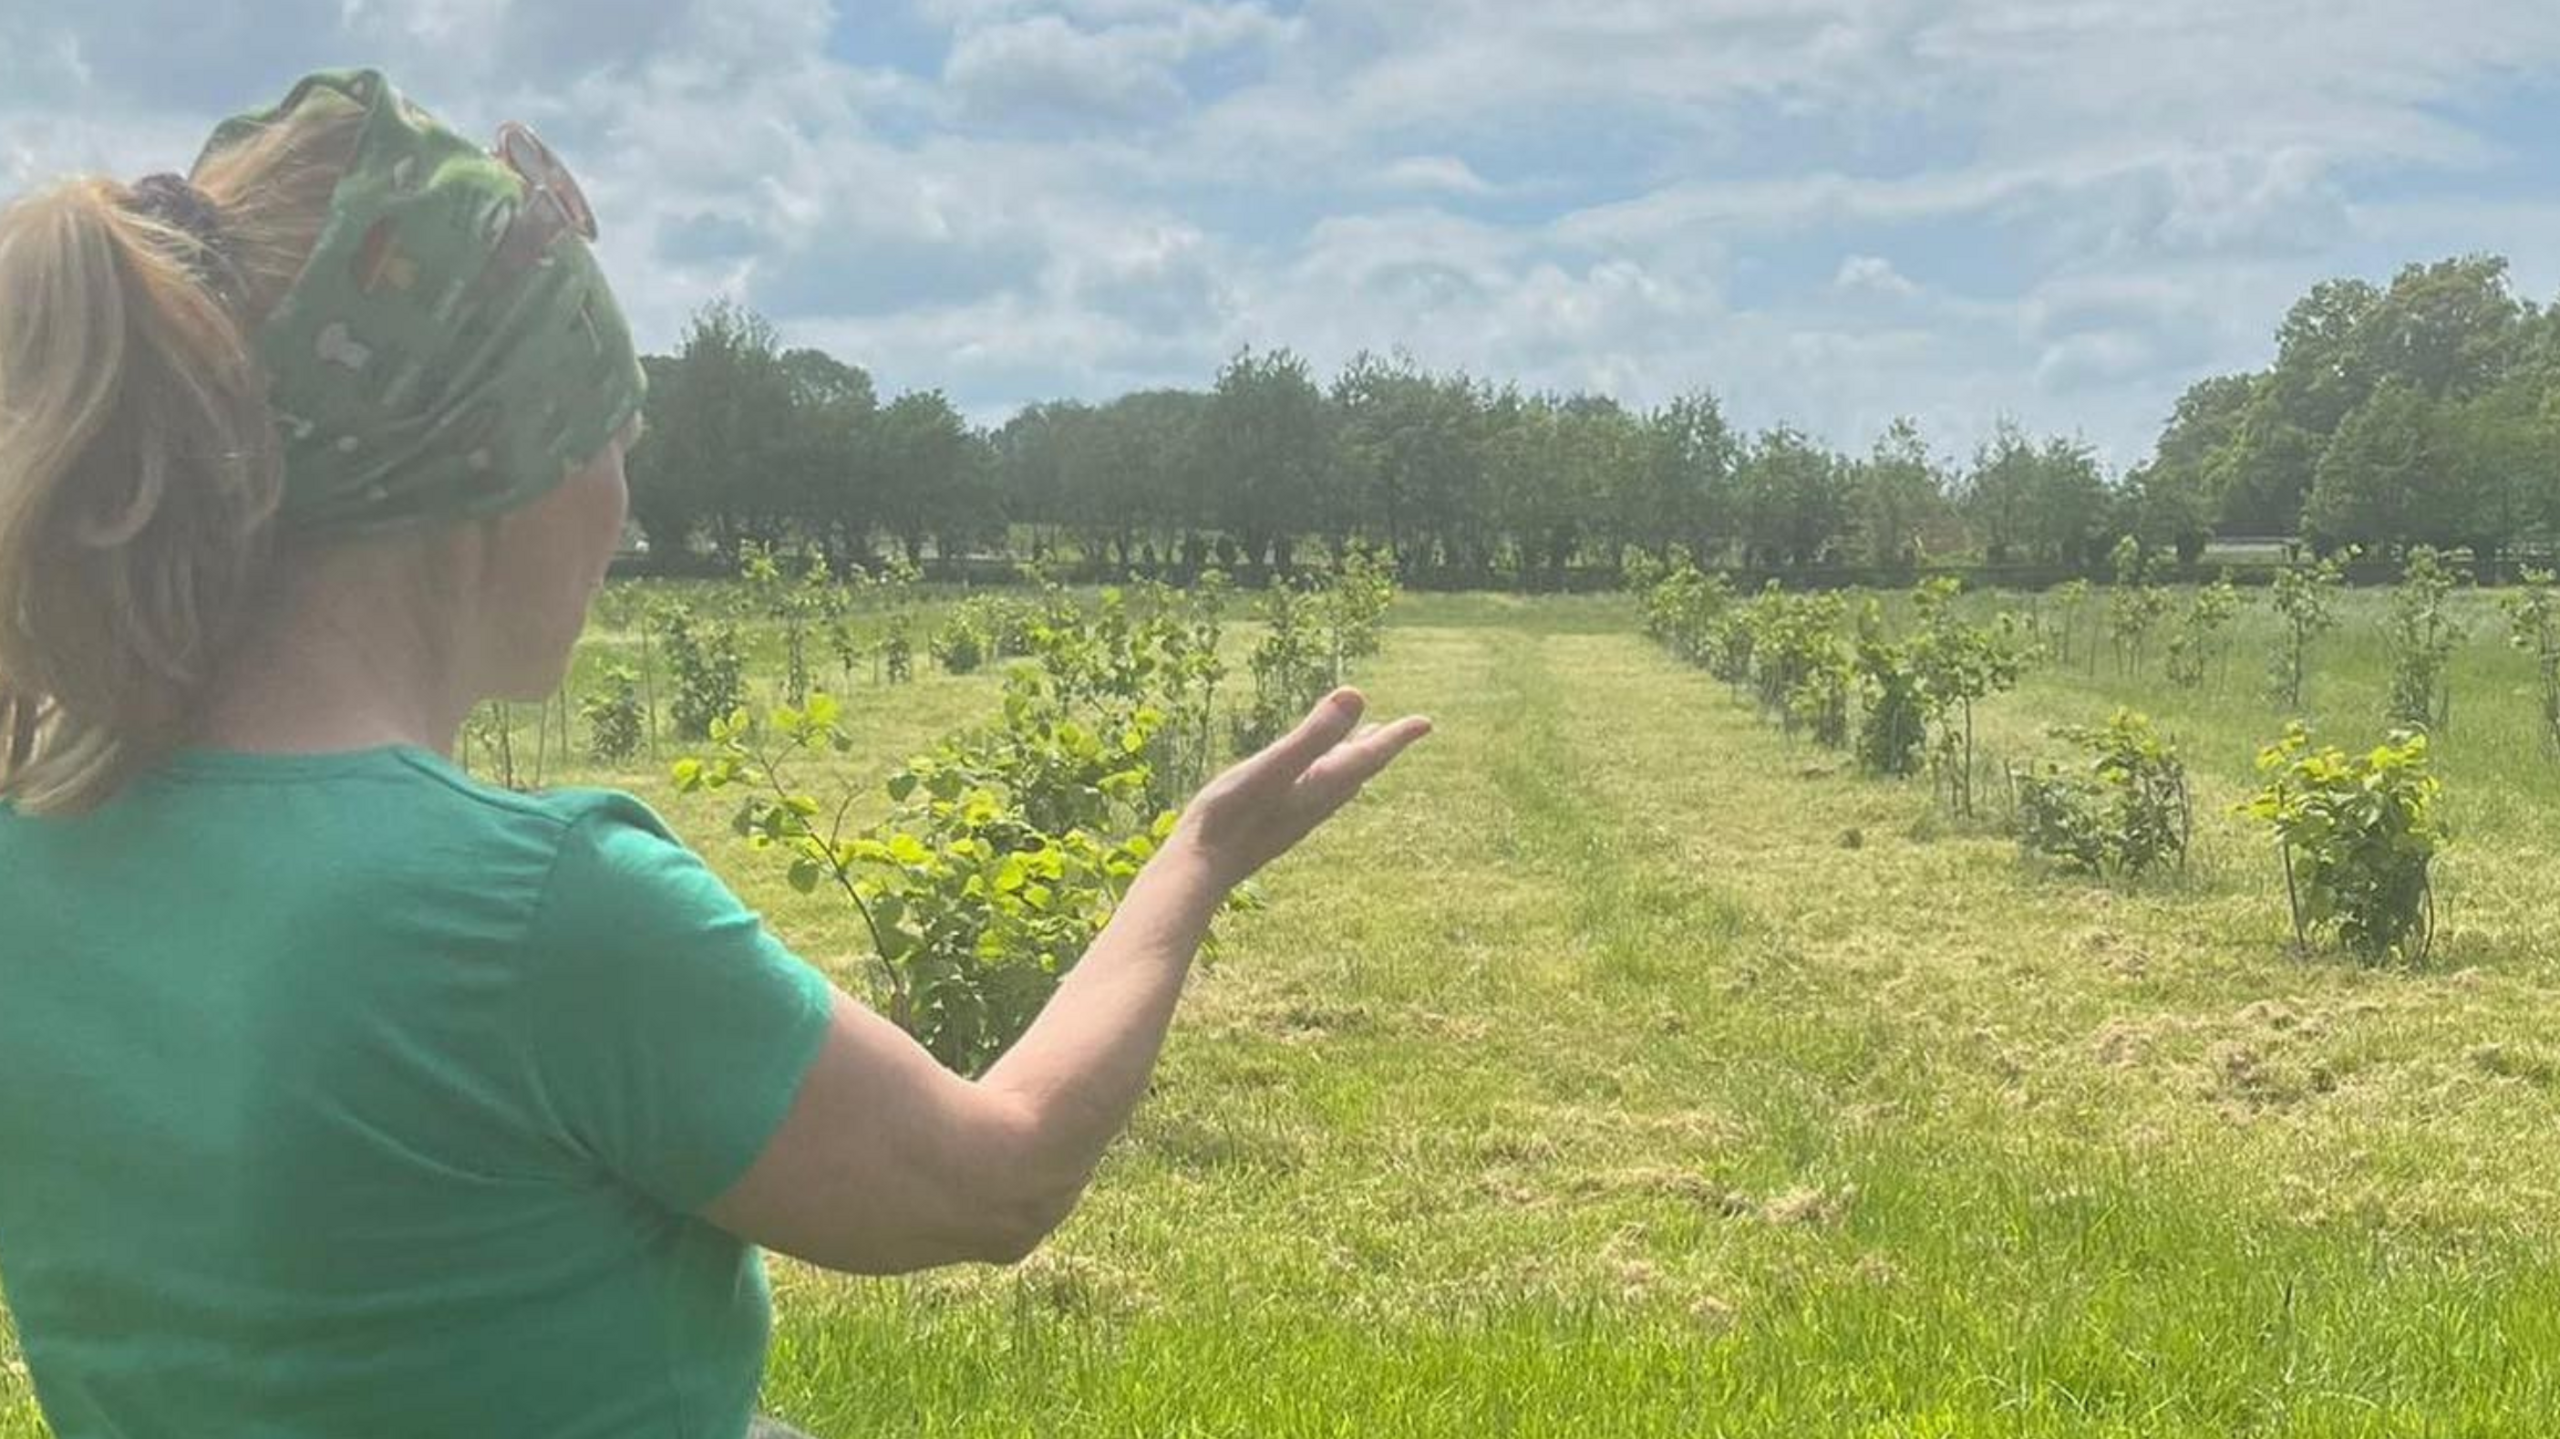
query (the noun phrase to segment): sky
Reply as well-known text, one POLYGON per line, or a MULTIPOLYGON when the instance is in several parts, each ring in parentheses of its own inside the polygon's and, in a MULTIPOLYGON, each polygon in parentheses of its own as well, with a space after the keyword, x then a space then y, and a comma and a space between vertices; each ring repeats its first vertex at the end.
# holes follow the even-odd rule
POLYGON ((1642 407, 1706 386, 1744 427, 1791 423, 1841 448, 1862 451, 1896 414, 1917 417, 1942 457, 1963 458, 2000 418, 2087 439, 2115 467, 2141 461, 2176 395, 2198 377, 2266 364, 2281 312, 2315 280, 2480 250, 2507 254, 2526 299, 2560 299, 2560 3, 2527 0, 839 0, 0 0, 0 199, 70 172, 184 169, 215 119, 275 99, 307 68, 375 64, 430 109, 473 134, 527 120, 576 170, 602 217, 601 253, 644 348, 672 349, 693 309, 725 293, 765 312, 784 336, 870 368, 883 394, 938 387, 982 423, 1030 401, 1204 384, 1239 347, 1293 347, 1325 376, 1364 348, 1545 390, 1603 390, 1642 407))

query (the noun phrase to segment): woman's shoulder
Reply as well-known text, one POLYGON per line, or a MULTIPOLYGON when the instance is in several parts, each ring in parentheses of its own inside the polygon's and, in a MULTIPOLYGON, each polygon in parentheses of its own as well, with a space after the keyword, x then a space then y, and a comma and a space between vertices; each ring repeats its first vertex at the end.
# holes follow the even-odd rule
POLYGON ((417 826, 410 837, 432 850, 406 872, 422 880, 435 871, 476 873, 482 896, 529 904, 540 924, 579 914, 572 928, 608 928, 660 901, 670 880, 691 880, 701 862, 652 806, 636 794, 621 789, 583 786, 519 789, 488 782, 429 752, 403 756, 422 792, 401 799, 412 816, 399 827, 417 826))
MULTIPOLYGON (((492 866, 491 880, 506 872, 532 878, 580 869, 582 857, 624 858, 686 849, 667 823, 643 798, 621 789, 583 786, 517 788, 485 780, 440 754, 420 748, 396 747, 316 768, 292 786, 304 815, 366 852, 398 852, 492 866)), ((279 777, 276 765, 245 767, 223 778, 256 780, 279 777)), ((273 792, 255 797, 275 813, 273 792)))
POLYGON ((532 797, 545 814, 569 830, 602 837, 626 836, 639 841, 672 844, 680 843, 667 821, 647 801, 628 791, 596 787, 565 787, 542 792, 532 797))
POLYGON ((400 756, 419 777, 447 792, 460 807, 563 832, 629 829, 662 839, 672 839, 672 831, 648 803, 633 793, 615 788, 579 786, 521 789, 488 783, 438 755, 420 749, 400 756))

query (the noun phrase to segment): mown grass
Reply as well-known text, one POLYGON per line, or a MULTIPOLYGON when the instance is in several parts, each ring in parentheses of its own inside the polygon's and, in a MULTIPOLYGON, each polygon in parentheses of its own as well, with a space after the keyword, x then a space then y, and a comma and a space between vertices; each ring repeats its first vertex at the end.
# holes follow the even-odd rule
MULTIPOLYGON (((2230 811, 2281 716, 2256 696, 2269 621, 2253 616, 2224 690, 2190 697, 2112 669, 2048 669, 1983 713, 1990 763, 2035 753, 2043 726, 2141 702, 2179 737, 2196 769, 2203 822, 2187 879, 2119 889, 2042 873, 1995 829, 1934 818, 1927 785, 1878 784, 1758 723, 1723 687, 1647 645, 1623 601, 1415 597, 1366 674, 1380 708, 1432 712, 1442 733, 1268 881, 1269 908, 1230 921, 1220 962, 1198 977, 1151 1099, 1075 1221, 1021 1269, 855 1282, 782 1261, 769 1406, 819 1435, 1979 1435, 2402 1435, 2540 1433, 2560 1401, 2560 1169, 2546 1153, 2557 1076, 2552 806, 2560 778, 2531 731, 2526 668, 2485 633, 2464 655, 2444 758, 2461 843, 2445 866, 2449 922, 2432 966, 2400 971, 2292 953, 2272 854, 2230 811)), ((841 970, 854 930, 822 900, 794 895, 727 834, 720 809, 629 774, 812 957, 841 970)), ((854 692, 862 776, 991 703, 992 680, 854 692)), ((2370 596, 2318 658, 2314 715, 2341 742, 2376 736, 2383 688, 2370 596)), ((25 1394, 0 1377, 0 1436, 40 1433, 25 1394)))

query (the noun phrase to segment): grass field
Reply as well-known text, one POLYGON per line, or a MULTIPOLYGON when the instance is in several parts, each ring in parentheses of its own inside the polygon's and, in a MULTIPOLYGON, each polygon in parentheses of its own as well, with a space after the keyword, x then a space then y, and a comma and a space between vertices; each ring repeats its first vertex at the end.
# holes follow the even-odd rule
MULTIPOLYGON (((2173 697, 2154 682, 2050 667, 1985 711, 1985 744, 2001 759, 2036 753, 2042 728, 2140 702, 2180 739, 2196 772, 2202 820, 2190 876, 2126 889, 2041 873, 1995 827, 1935 819, 1927 786, 1876 783, 1762 725, 1725 688, 1646 642, 1626 600, 1407 599, 1364 678, 1380 710, 1430 712, 1441 732, 1333 828, 1267 877, 1268 909, 1230 921, 1223 956, 1196 979, 1152 1097, 1078 1216, 1028 1265, 891 1282, 839 1280, 781 1260, 768 1407, 818 1435, 2456 1435, 2544 1433, 2560 1410, 2560 1028, 2560 775, 2531 734, 2527 670, 2480 608, 2442 751, 2458 845, 2444 865, 2445 926, 2433 965, 2415 973, 2292 954, 2274 856, 2231 810, 2282 718, 2257 694, 2270 620, 2253 614, 2221 693, 2173 697)), ((847 952, 853 930, 824 900, 796 896, 727 834, 719 801, 680 799, 642 770, 627 775, 815 960, 847 952)), ((866 773, 991 706, 994 680, 936 677, 850 696, 866 773)), ((2383 691, 2374 597, 2354 597, 2347 631, 2320 651, 2311 708, 2340 742, 2373 739, 2383 691)), ((0 1326, 0 1437, 42 1433, 0 1326)))

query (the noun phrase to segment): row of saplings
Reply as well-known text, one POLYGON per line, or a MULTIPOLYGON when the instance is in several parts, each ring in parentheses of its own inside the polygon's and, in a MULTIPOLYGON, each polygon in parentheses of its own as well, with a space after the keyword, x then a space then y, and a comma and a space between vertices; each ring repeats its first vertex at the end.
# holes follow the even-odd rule
MULTIPOLYGON (((1789 732, 1853 754, 1862 771, 1887 778, 1929 774, 1936 796, 1958 817, 1977 814, 1976 705, 2015 686, 2036 662, 2069 661, 2085 587, 2064 592, 2055 613, 2004 611, 1978 622, 1961 613, 1958 581, 1929 580, 1911 594, 1907 621, 1895 626, 1879 599, 1765 590, 1748 598, 1678 557, 1635 573, 1647 630, 1677 655, 1726 681, 1789 732)), ((2392 665, 2387 741, 2362 755, 2318 744, 2299 721, 2259 755, 2263 785, 2241 808, 2276 837, 2298 944, 2328 937, 2363 958, 2422 960, 2433 944, 2433 863, 2446 841, 2428 733, 2449 721, 2448 664, 2467 634, 2448 601, 2457 578, 2433 551, 2413 551, 2384 623, 2392 665)), ((2075 759, 2008 771, 2016 829, 2023 847, 2080 873, 2129 877, 2184 869, 2196 817, 2185 767, 2174 746, 2143 713, 2122 709, 2101 725, 2056 727, 2075 759)), ((2269 591, 2283 635, 2270 664, 2271 691, 2280 702, 2299 705, 2311 646, 2336 627, 2345 556, 2289 568, 2269 591)), ((2174 685, 2199 689, 2228 667, 2223 632, 2247 601, 2228 579, 2198 591, 2170 637, 2166 678, 2174 685)), ((2534 573, 2504 602, 2516 646, 2537 658, 2545 739, 2560 745, 2560 595, 2550 574, 2534 573)), ((2106 624, 2121 666, 2139 673, 2145 640, 2174 607, 2138 546, 2120 553, 2106 624)))
MULTIPOLYGON (((662 728, 681 741, 707 739, 712 725, 749 702, 747 624, 759 624, 779 642, 779 697, 796 707, 822 688, 843 695, 863 680, 890 687, 914 681, 920 652, 946 673, 963 676, 1014 660, 1042 657, 1062 644, 1061 587, 1052 568, 1025 566, 1029 590, 974 592, 950 607, 918 644, 926 608, 919 572, 901 560, 876 570, 834 574, 815 554, 791 559, 750 543, 737 580, 665 596, 634 585, 609 592, 599 612, 607 626, 637 635, 636 664, 620 657, 601 666, 574 707, 587 724, 589 758, 609 766, 655 754, 662 728)), ((1206 729, 1223 725, 1241 750, 1259 746, 1295 721, 1293 705, 1358 659, 1395 587, 1382 557, 1355 547, 1331 573, 1311 573, 1263 591, 1254 613, 1264 632, 1250 659, 1253 687, 1232 712, 1205 721, 1193 742, 1204 748, 1216 739, 1206 729)), ((1155 616, 1188 604, 1220 616, 1232 592, 1226 576, 1212 569, 1185 594, 1151 580, 1118 601, 1155 616)), ((495 705, 482 712, 467 739, 484 747, 502 777, 516 774, 512 714, 495 705)), ((536 734, 547 735, 556 712, 563 750, 570 707, 565 695, 537 719, 536 734)))
POLYGON ((824 793, 811 763, 854 748, 840 699, 812 688, 794 695, 787 656, 782 701, 757 715, 740 700, 703 727, 704 750, 675 764, 678 790, 734 795, 734 826, 755 851, 771 855, 795 889, 836 893, 857 917, 870 945, 871 979, 883 1011, 954 1071, 978 1073, 1019 1036, 1109 919, 1128 883, 1169 833, 1180 805, 1228 754, 1273 740, 1344 677, 1348 664, 1374 653, 1395 588, 1384 565, 1363 554, 1331 574, 1265 592, 1249 657, 1250 695, 1224 710, 1226 585, 1214 577, 1191 589, 1106 590, 1089 603, 1048 581, 1033 596, 965 601, 936 638, 937 651, 982 644, 979 662, 1008 660, 998 711, 910 758, 886 779, 887 814, 872 824, 848 820, 862 791, 840 782, 824 793))

